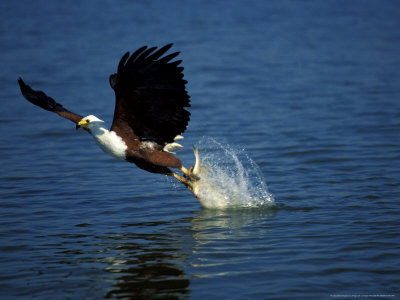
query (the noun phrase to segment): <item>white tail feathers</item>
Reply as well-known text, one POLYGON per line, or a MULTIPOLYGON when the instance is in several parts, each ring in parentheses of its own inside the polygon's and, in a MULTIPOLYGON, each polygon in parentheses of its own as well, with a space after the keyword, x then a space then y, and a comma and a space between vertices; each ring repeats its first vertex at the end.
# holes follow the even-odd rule
POLYGON ((182 140, 184 137, 180 135, 177 135, 174 139, 174 142, 172 143, 170 143, 164 146, 163 150, 166 152, 170 153, 175 154, 175 151, 177 151, 183 148, 183 146, 178 143, 175 142, 175 141, 180 140, 182 140))
POLYGON ((174 139, 174 141, 182 140, 185 138, 181 135, 177 135, 174 139))

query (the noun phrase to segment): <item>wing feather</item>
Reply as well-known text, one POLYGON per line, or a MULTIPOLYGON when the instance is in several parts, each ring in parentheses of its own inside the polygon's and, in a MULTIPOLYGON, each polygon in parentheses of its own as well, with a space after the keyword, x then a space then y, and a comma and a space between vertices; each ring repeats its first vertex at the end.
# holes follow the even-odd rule
POLYGON ((170 44, 168 44, 164 46, 154 53, 147 58, 150 60, 156 60, 158 59, 163 55, 172 47, 172 43, 170 44))
POLYGON ((180 54, 176 52, 163 56, 171 47, 171 43, 157 50, 156 46, 148 49, 146 45, 137 50, 128 58, 129 52, 122 57, 118 66, 118 73, 110 76, 110 83, 116 94, 116 103, 113 124, 111 129, 121 131, 121 127, 128 126, 133 130, 134 134, 142 140, 153 140, 160 144, 171 143, 174 137, 184 132, 190 119, 190 114, 185 108, 190 107, 190 98, 185 88, 187 81, 183 79, 183 67, 178 67, 182 60, 171 61, 180 54))
POLYGON ((140 54, 141 53, 148 48, 146 47, 148 46, 142 46, 142 47, 138 49, 129 57, 129 52, 127 52, 129 59, 126 61, 122 63, 122 60, 120 61, 118 69, 118 73, 122 73, 125 65, 125 64, 130 66, 131 62, 135 61, 140 54), (121 65, 121 69, 120 67, 121 65))
POLYGON ((54 99, 48 96, 42 91, 35 91, 20 78, 19 77, 18 81, 21 91, 24 97, 30 102, 48 111, 54 112, 60 116, 69 120, 77 124, 83 117, 68 110, 64 108, 61 104, 57 103, 54 99))
POLYGON ((126 52, 121 59, 118 66, 118 72, 122 72, 125 64, 129 57, 129 54, 131 53, 127 52, 126 52))

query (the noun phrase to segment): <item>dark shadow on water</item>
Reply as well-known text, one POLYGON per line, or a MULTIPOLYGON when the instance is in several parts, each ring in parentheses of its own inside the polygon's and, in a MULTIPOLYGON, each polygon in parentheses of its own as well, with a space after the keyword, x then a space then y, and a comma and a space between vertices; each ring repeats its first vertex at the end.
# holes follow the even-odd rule
MULTIPOLYGON (((139 234, 131 233, 120 235, 104 237, 107 243, 111 242, 113 246, 108 245, 107 250, 115 253, 115 257, 108 257, 108 266, 103 269, 107 272, 117 276, 113 278, 114 283, 112 287, 104 297, 109 298, 140 299, 187 299, 190 293, 189 289, 190 281, 185 273, 184 266, 187 256, 176 240, 178 236, 172 232, 168 233, 143 233, 139 234)), ((159 229, 159 226, 153 224, 149 226, 159 229)))
POLYGON ((113 275, 114 284, 104 297, 108 298, 141 299, 190 299, 190 279, 195 277, 195 274, 187 274, 187 266, 191 264, 191 257, 195 250, 197 256, 202 254, 198 252, 199 246, 207 243, 207 239, 212 237, 214 239, 218 236, 225 238, 229 236, 224 234, 233 229, 240 231, 242 227, 249 226, 253 223, 274 216, 274 210, 268 209, 215 210, 214 210, 203 209, 194 213, 194 216, 171 222, 154 222, 135 224, 125 224, 121 227, 133 232, 144 231, 153 233, 133 233, 129 232, 119 235, 112 235, 101 237, 104 250, 98 250, 107 253, 113 253, 113 256, 103 257, 102 262, 108 264, 103 270, 113 275))

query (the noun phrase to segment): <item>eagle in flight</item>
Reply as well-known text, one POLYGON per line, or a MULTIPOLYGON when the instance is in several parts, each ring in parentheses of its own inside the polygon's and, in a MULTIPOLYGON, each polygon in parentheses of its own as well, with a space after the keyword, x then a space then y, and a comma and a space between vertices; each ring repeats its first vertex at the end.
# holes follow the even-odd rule
POLYGON ((133 163, 140 168, 153 173, 158 173, 173 176, 188 187, 198 178, 183 166, 180 160, 172 155, 172 151, 183 147, 174 141, 182 138, 181 134, 186 130, 190 117, 190 113, 186 108, 190 107, 190 98, 185 88, 187 81, 183 79, 183 67, 179 66, 182 61, 173 59, 179 55, 179 51, 167 55, 163 55, 171 48, 172 43, 161 48, 144 46, 135 51, 131 56, 128 51, 120 60, 116 74, 112 74, 109 79, 111 87, 115 90, 115 108, 113 120, 110 130, 106 128, 104 121, 92 115, 83 117, 68 110, 41 91, 35 91, 20 78, 18 82, 23 96, 32 103, 44 109, 55 113, 75 123, 77 129, 82 128, 91 134, 98 145, 104 152, 118 159, 133 163), (183 173, 182 177, 169 168, 179 169, 183 173))

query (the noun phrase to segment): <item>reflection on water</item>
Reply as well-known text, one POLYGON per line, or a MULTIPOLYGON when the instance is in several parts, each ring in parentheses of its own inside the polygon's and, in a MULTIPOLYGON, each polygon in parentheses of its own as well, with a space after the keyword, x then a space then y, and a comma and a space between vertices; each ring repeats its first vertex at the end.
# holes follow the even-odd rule
MULTIPOLYGON (((209 253, 211 249, 206 245, 210 243, 214 249, 227 254, 231 251, 233 242, 241 243, 241 239, 246 233, 246 226, 251 226, 274 215, 274 210, 262 209, 248 209, 225 211, 205 209, 194 213, 193 217, 171 222, 155 222, 124 224, 120 227, 125 232, 92 237, 93 241, 89 242, 90 235, 64 234, 52 238, 60 238, 60 245, 53 245, 55 253, 52 258, 46 257, 47 269, 41 269, 40 273, 50 275, 55 265, 60 272, 64 266, 67 276, 77 273, 73 270, 67 270, 67 266, 74 265, 78 262, 95 270, 99 268, 105 271, 105 276, 98 278, 98 271, 94 271, 91 275, 95 291, 98 287, 106 298, 123 298, 142 299, 157 298, 180 299, 188 299, 191 293, 190 286, 192 279, 201 277, 204 275, 188 275, 188 268, 200 268, 202 273, 209 262, 209 253), (229 244, 224 243, 226 239, 231 239, 229 244), (216 247, 216 241, 222 242, 216 247)), ((223 263, 232 263, 232 256, 227 256, 223 263)), ((226 273, 233 272, 227 268, 226 273)))
MULTIPOLYGON (((246 266, 248 262, 256 257, 264 257, 266 256, 264 243, 259 243, 260 239, 262 242, 268 235, 269 230, 267 225, 268 219, 273 218, 276 212, 275 208, 249 208, 237 210, 214 210, 204 209, 197 213, 191 220, 191 227, 193 239, 193 245, 189 267, 191 268, 192 279, 213 278, 230 278, 233 276, 246 276, 259 270, 255 267, 250 271, 246 266)), ((203 291, 195 291, 205 297, 210 295, 203 291)), ((218 280, 214 284, 219 285, 218 280)))
POLYGON ((105 297, 109 298, 133 297, 136 299, 152 297, 155 295, 158 297, 178 298, 189 293, 188 287, 190 282, 184 271, 183 262, 187 259, 187 255, 182 250, 175 241, 175 235, 166 233, 156 234, 138 234, 129 233, 119 236, 113 236, 105 237, 105 239, 113 243, 120 240, 120 244, 116 243, 112 251, 116 252, 116 256, 108 259, 107 263, 110 265, 105 268, 106 271, 117 275, 115 279, 115 283, 105 297))
POLYGON ((240 230, 244 226, 249 225, 254 222, 258 222, 263 219, 272 218, 275 214, 275 208, 267 208, 248 208, 238 209, 218 210, 204 209, 198 212, 196 216, 191 219, 192 227, 191 227, 194 232, 194 236, 204 235, 209 230, 213 228, 228 229, 233 229, 240 230))

